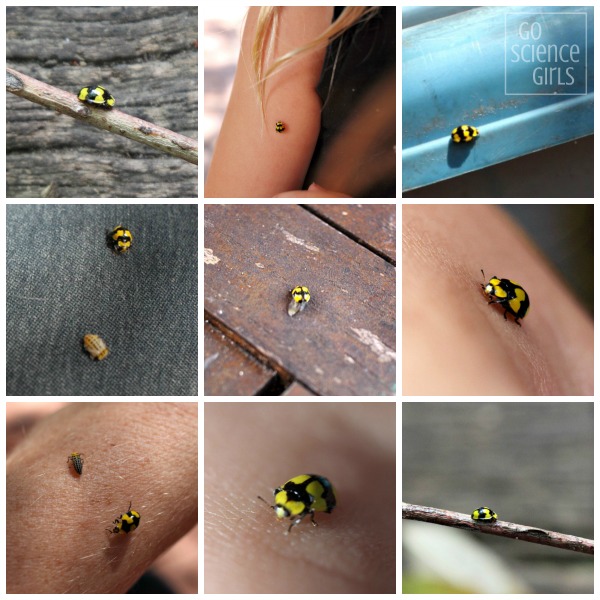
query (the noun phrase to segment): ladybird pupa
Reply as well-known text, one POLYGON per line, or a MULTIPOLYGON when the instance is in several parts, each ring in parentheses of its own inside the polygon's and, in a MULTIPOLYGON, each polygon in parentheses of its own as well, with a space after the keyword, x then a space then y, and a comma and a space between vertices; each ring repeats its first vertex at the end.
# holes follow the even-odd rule
POLYGON ((85 349, 89 354, 92 359, 98 360, 102 360, 109 354, 109 350, 106 344, 102 338, 97 335, 93 334, 86 334, 83 339, 83 344, 85 349))

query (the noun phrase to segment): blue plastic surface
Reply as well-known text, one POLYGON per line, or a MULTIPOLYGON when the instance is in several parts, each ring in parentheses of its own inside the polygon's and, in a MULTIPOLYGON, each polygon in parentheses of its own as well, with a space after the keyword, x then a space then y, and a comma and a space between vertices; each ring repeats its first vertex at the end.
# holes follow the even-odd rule
POLYGON ((424 22, 403 30, 403 144, 402 159, 403 190, 410 190, 593 134, 593 7, 493 7, 474 9, 424 22), (480 135, 473 143, 454 144, 449 135, 453 128, 465 124, 478 127, 480 135), (553 46, 571 51, 567 61, 544 61, 544 50, 550 52, 553 46), (539 54, 529 62, 528 49, 539 54), (538 81, 538 75, 547 77, 538 81))

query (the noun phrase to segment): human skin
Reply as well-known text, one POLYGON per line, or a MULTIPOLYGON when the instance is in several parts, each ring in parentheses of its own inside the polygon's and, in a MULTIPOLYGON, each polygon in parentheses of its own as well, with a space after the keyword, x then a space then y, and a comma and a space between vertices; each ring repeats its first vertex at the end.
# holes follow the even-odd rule
POLYGON ((394 593, 396 589, 396 427, 396 406, 394 402, 329 402, 297 403, 288 398, 282 402, 205 403, 205 594, 251 593, 258 594, 394 593), (290 519, 279 521, 270 507, 258 499, 259 495, 272 505, 273 489, 291 478, 304 473, 322 475, 330 480, 336 492, 338 506, 330 513, 315 513, 316 528, 308 516, 287 535, 290 519))
MULTIPOLYGON (((324 60, 325 48, 309 52, 290 63, 267 79, 265 90, 265 119, 259 104, 251 58, 251 51, 260 7, 250 7, 245 25, 239 61, 230 98, 205 184, 205 198, 273 197, 277 193, 301 189, 320 130, 321 102, 316 90, 324 60), (275 123, 281 120, 287 129, 282 133, 275 132, 275 123)), ((282 7, 281 22, 274 48, 275 56, 279 57, 315 39, 332 23, 333 7, 282 7)))
POLYGON ((315 183, 309 184, 308 190, 298 190, 276 194, 274 198, 346 198, 350 198, 350 196, 323 188, 315 183))
POLYGON ((39 421, 9 455, 7 461, 7 593, 124 593, 158 557, 197 524, 198 461, 197 456, 197 403, 96 403, 80 402, 71 404, 39 421), (107 531, 115 526, 113 521, 127 511, 130 503, 141 516, 139 528, 128 534, 113 534, 107 531), (84 459, 83 473, 79 476, 66 458, 74 451, 81 453, 84 459))
POLYGON ((472 395, 496 398, 509 395, 593 395, 593 323, 526 236, 500 208, 489 205, 403 205, 403 395, 434 395, 439 396, 472 395), (510 314, 504 321, 504 310, 498 305, 490 305, 481 288, 483 267, 487 281, 493 276, 515 280, 528 292, 531 306, 527 315, 518 327, 510 314))

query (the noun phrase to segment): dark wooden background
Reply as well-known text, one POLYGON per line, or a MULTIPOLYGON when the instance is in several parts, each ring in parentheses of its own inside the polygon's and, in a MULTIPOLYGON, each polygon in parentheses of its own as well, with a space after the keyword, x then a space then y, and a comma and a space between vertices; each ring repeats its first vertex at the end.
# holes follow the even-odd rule
MULTIPOLYGON (((76 94, 81 87, 94 83, 104 85, 116 99, 116 109, 198 140, 198 7, 7 7, 6 44, 8 66, 48 84, 76 94)), ((198 198, 198 167, 134 141, 96 128, 7 92, 7 198, 40 197, 47 186, 54 184, 52 197, 85 198, 139 197, 198 198)))
POLYGON ((396 394, 396 270, 395 265, 396 205, 384 205, 205 205, 205 254, 204 277, 205 327, 205 395, 305 394, 378 396, 396 394), (287 312, 291 289, 297 285, 307 285, 311 292, 311 300, 303 312, 290 317, 287 312))

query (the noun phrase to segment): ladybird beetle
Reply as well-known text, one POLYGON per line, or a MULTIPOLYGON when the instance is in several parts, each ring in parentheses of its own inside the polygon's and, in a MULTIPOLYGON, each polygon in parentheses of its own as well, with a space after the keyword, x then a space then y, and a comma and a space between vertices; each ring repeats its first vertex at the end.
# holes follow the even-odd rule
POLYGON ((83 466, 84 461, 80 454, 76 452, 72 452, 68 458, 67 463, 71 461, 76 472, 81 475, 82 474, 83 466))
POLYGON ((121 517, 114 520, 113 523, 116 524, 114 528, 106 530, 113 534, 119 534, 123 533, 126 534, 136 529, 139 525, 141 517, 137 511, 131 510, 131 500, 128 511, 120 516, 121 517))
POLYGON ((491 523, 497 520, 498 516, 493 510, 488 507, 480 507, 472 512, 471 518, 476 521, 480 522, 491 523))
POLYGON ((81 101, 94 106, 106 109, 112 108, 115 104, 115 100, 108 90, 101 86, 97 85, 91 85, 81 88, 78 94, 78 99, 81 101))
POLYGON ((288 309, 288 314, 291 316, 295 315, 297 312, 302 311, 310 300, 311 296, 308 287, 304 286, 296 286, 291 292, 292 298, 289 304, 288 309))
POLYGON ((276 132, 282 132, 285 130, 285 126, 282 121, 277 121, 275 125, 275 128, 276 132))
POLYGON ((487 304, 498 303, 505 309, 504 316, 505 321, 507 312, 511 314, 515 317, 515 322, 520 326, 519 320, 525 317, 529 309, 530 303, 528 295, 524 289, 517 283, 508 279, 501 279, 493 276, 486 285, 485 280, 485 276, 482 268, 481 272, 484 278, 484 282, 481 286, 487 296, 492 298, 487 304))
MULTIPOLYGON (((313 526, 318 526, 314 519, 314 512, 321 512, 331 513, 336 504, 336 496, 331 483, 327 478, 312 474, 303 474, 295 477, 286 482, 283 486, 279 487, 274 490, 275 505, 270 505, 278 519, 290 518, 292 522, 287 533, 291 532, 293 526, 299 524, 306 515, 310 515, 313 526)), ((269 505, 261 496, 257 497, 269 505)))
POLYGON ((451 134, 452 140, 456 143, 467 143, 472 141, 480 134, 477 128, 467 125, 462 125, 452 130, 451 134))
POLYGON ((85 349, 90 355, 92 359, 102 360, 109 354, 109 350, 104 341, 104 340, 97 335, 93 334, 86 334, 83 339, 83 344, 85 349))
POLYGON ((128 251, 132 244, 133 238, 129 229, 121 225, 117 225, 108 235, 108 240, 114 251, 118 253, 122 254, 128 251))

